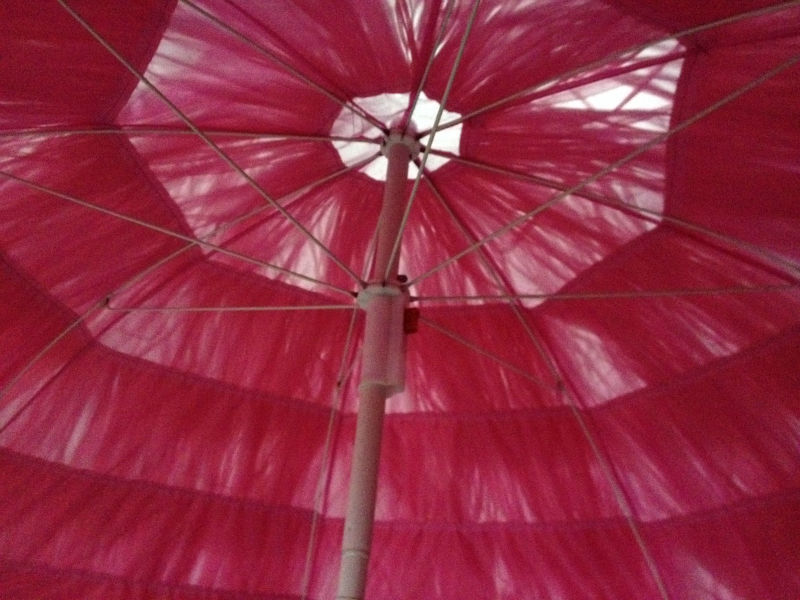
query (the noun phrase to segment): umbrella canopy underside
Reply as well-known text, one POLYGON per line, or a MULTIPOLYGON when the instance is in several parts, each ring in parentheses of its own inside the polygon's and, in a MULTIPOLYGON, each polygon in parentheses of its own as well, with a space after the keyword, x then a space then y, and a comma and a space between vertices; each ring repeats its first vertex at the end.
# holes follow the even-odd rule
POLYGON ((334 597, 355 423, 364 315, 354 300, 370 274, 385 175, 381 144, 389 129, 408 130, 423 143, 405 187, 410 200, 398 254, 418 326, 407 338, 406 387, 387 403, 367 598, 590 599, 786 599, 800 597, 800 146, 800 2, 633 0, 340 1, 144 0, 107 7, 89 0, 5 1, 0 8, 0 519, 0 597, 20 599, 321 599, 334 597))

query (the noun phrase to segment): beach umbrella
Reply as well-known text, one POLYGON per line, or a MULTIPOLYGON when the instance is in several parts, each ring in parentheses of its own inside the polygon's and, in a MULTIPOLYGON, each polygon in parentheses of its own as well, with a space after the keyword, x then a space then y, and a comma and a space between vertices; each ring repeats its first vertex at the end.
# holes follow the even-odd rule
POLYGON ((517 599, 789 599, 800 595, 800 292, 800 2, 644 0, 345 0, 341 1, 147 0, 114 4, 81 0, 5 1, 0 8, 0 590, 2 598, 204 599, 441 598, 517 599))

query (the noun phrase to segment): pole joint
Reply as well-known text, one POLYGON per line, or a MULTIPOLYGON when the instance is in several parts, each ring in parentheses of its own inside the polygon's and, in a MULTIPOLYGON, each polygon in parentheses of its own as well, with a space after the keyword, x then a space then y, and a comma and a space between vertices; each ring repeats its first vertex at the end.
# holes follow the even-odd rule
POLYGON ((381 147, 381 152, 384 156, 388 157, 392 147, 396 145, 404 145, 408 151, 409 159, 413 160, 417 158, 421 150, 421 146, 418 140, 412 136, 397 130, 394 130, 384 137, 381 147))

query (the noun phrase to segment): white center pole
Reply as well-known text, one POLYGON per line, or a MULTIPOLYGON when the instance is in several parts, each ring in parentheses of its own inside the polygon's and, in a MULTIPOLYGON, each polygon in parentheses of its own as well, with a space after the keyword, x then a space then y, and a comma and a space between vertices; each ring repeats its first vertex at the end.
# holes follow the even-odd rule
POLYGON ((378 229, 373 278, 368 287, 359 294, 359 302, 366 312, 365 333, 362 356, 363 363, 359 393, 359 404, 351 470, 347 510, 345 518, 337 600, 362 600, 364 596, 374 517, 382 428, 386 398, 402 389, 404 364, 403 347, 403 312, 405 305, 405 297, 398 281, 398 260, 389 263, 400 227, 406 203, 405 191, 409 162, 415 152, 416 142, 397 133, 392 133, 387 138, 383 153, 388 157, 387 177, 378 229))
POLYGON ((383 284, 395 284, 398 271, 398 262, 397 258, 389 265, 393 249, 401 224, 407 200, 405 193, 409 164, 412 154, 412 147, 406 144, 416 143, 398 134, 394 133, 389 135, 385 143, 384 150, 388 160, 387 175, 384 191, 382 209, 379 217, 375 264, 373 266, 373 278, 383 279, 385 273, 389 273, 388 281, 383 284))

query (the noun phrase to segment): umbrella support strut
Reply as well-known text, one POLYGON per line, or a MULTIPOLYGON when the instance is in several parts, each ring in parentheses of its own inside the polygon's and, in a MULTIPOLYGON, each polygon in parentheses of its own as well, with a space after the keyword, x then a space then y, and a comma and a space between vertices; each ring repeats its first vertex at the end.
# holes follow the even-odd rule
POLYGON ((407 295, 399 280, 397 258, 390 264, 394 244, 400 229, 406 202, 405 191, 409 161, 419 149, 415 140, 398 133, 390 133, 382 149, 388 160, 387 176, 378 228, 373 277, 369 285, 359 294, 358 301, 366 313, 366 319, 362 358, 363 362, 359 392, 359 403, 343 538, 337 600, 360 600, 364 598, 374 516, 383 421, 386 398, 402 390, 405 357, 404 350, 403 314, 407 300, 407 295))

